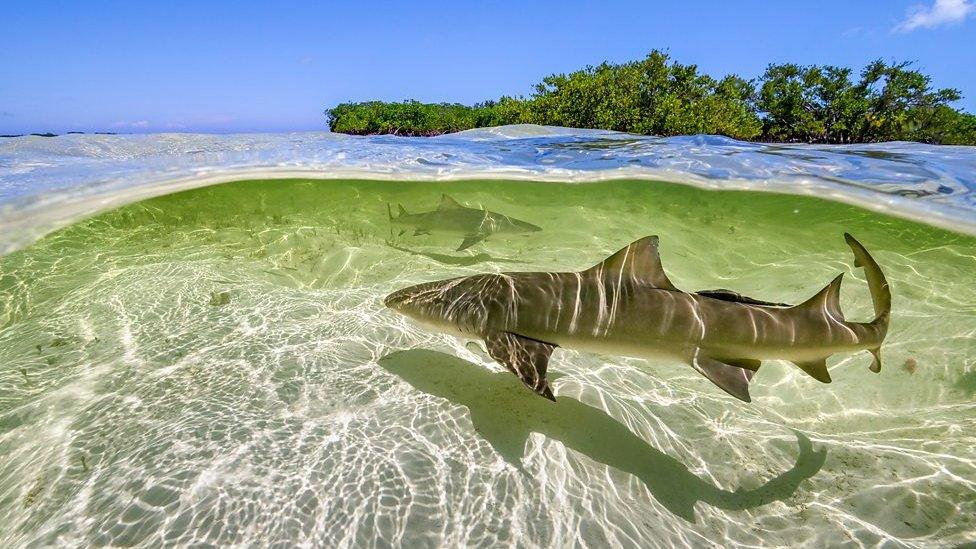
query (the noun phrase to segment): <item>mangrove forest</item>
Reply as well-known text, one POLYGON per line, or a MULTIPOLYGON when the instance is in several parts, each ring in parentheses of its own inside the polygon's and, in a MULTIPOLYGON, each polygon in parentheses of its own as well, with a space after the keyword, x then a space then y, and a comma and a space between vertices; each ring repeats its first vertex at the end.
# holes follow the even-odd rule
POLYGON ((506 97, 474 104, 369 101, 339 104, 325 111, 331 131, 356 135, 389 134, 408 136, 431 136, 474 128, 523 123, 610 130, 649 135, 719 134, 741 140, 820 143, 857 143, 895 141, 976 145, 976 117, 951 106, 963 96, 954 88, 933 89, 931 77, 913 68, 909 62, 891 63, 876 59, 858 73, 847 67, 771 63, 759 78, 750 81, 733 74, 717 79, 699 71, 697 66, 677 63, 665 52, 654 50, 642 60, 618 64, 605 63, 568 73, 546 76, 528 97, 506 97))

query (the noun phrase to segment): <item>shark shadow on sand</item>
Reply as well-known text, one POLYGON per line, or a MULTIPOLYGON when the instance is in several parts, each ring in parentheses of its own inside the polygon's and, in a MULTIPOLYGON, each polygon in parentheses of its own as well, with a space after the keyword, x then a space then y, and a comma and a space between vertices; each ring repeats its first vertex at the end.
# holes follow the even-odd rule
POLYGON ((796 492, 801 482, 814 476, 824 465, 826 449, 814 451, 808 437, 796 431, 800 453, 792 468, 755 489, 726 491, 691 473, 684 464, 650 445, 604 411, 568 397, 551 402, 519 389, 519 381, 507 373, 489 371, 479 366, 447 354, 424 350, 395 351, 379 360, 380 366, 402 379, 418 390, 467 407, 475 430, 509 463, 520 469, 525 444, 530 433, 535 432, 555 440, 595 461, 637 477, 660 503, 677 516, 695 523, 695 504, 700 501, 718 508, 731 511, 748 509, 787 499, 796 492))
POLYGON ((395 250, 414 255, 425 257, 442 264, 456 266, 471 266, 480 263, 495 263, 518 264, 523 264, 526 262, 520 260, 494 257, 484 252, 471 255, 456 256, 415 250, 399 246, 390 241, 386 241, 386 245, 395 250))

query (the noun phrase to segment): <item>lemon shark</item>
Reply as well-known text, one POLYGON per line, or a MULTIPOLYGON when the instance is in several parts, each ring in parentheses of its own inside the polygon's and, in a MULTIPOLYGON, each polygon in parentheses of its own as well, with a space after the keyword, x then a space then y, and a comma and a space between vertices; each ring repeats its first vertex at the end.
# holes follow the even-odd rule
POLYGON ((788 360, 822 383, 831 382, 825 360, 836 353, 868 350, 873 356, 870 370, 881 372, 880 349, 888 328, 892 296, 882 270, 864 247, 848 233, 844 236, 855 257, 855 267, 863 267, 876 316, 870 322, 848 322, 838 304, 843 273, 807 301, 794 306, 762 301, 724 290, 689 293, 677 289, 662 268, 656 235, 639 239, 589 269, 577 272, 536 272, 484 274, 420 284, 399 290, 385 297, 386 306, 433 329, 463 337, 483 339, 489 355, 513 373, 535 393, 555 401, 546 377, 549 359, 556 347, 641 358, 664 358, 687 363, 727 393, 746 402, 751 401, 748 385, 763 360, 788 360))
POLYGON ((447 195, 443 194, 438 208, 433 211, 409 214, 402 204, 398 204, 398 215, 394 216, 392 210, 388 205, 389 218, 392 225, 401 228, 401 235, 409 229, 414 229, 414 236, 436 232, 461 236, 463 240, 456 251, 462 251, 495 234, 524 234, 541 231, 540 227, 502 214, 483 209, 468 208, 447 195))

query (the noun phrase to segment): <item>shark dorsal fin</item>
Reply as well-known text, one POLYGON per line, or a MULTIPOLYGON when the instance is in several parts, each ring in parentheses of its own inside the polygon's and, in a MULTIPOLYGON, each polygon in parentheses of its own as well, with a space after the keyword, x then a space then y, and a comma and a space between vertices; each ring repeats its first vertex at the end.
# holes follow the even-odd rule
POLYGON ((792 305, 776 302, 770 302, 748 297, 728 289, 716 289, 714 290, 702 290, 695 293, 699 295, 719 300, 745 304, 775 307, 791 307, 792 305))
POLYGON ((406 210, 402 204, 398 204, 398 211, 399 215, 403 216, 404 215, 408 215, 407 211, 406 210))
POLYGON ((822 311, 829 316, 837 320, 844 321, 844 316, 839 301, 841 285, 843 278, 843 273, 841 273, 818 293, 796 307, 822 311))
POLYGON ((464 208, 464 206, 446 194, 442 194, 441 202, 438 207, 438 210, 456 209, 460 209, 464 208))
POLYGON ((586 272, 601 271, 603 276, 615 278, 626 277, 660 289, 673 290, 678 290, 669 279, 663 269, 659 254, 657 236, 647 236, 630 244, 590 269, 586 272))

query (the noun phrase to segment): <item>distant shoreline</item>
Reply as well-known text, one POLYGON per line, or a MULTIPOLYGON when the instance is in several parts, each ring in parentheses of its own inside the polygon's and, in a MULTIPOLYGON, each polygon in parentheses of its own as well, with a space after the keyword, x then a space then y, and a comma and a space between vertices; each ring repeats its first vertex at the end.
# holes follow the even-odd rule
POLYGON ((119 135, 115 132, 92 132, 70 131, 63 134, 51 133, 53 132, 35 133, 9 134, 0 134, 0 138, 11 138, 32 136, 39 137, 57 137, 63 135, 71 135, 78 134, 83 135, 87 134, 98 135, 119 135))
POLYGON ((679 64, 662 51, 652 51, 645 59, 626 63, 590 66, 568 74, 554 74, 544 78, 529 97, 505 97, 476 104, 366 101, 341 103, 325 110, 331 132, 353 135, 435 136, 471 129, 517 124, 533 124, 661 136, 709 134, 756 142, 844 144, 905 141, 935 144, 976 145, 976 116, 950 106, 963 97, 959 89, 933 89, 930 77, 912 68, 910 63, 871 62, 857 74, 848 67, 786 64, 770 64, 760 78, 750 81, 733 74, 718 79, 699 72, 697 66, 679 64))

